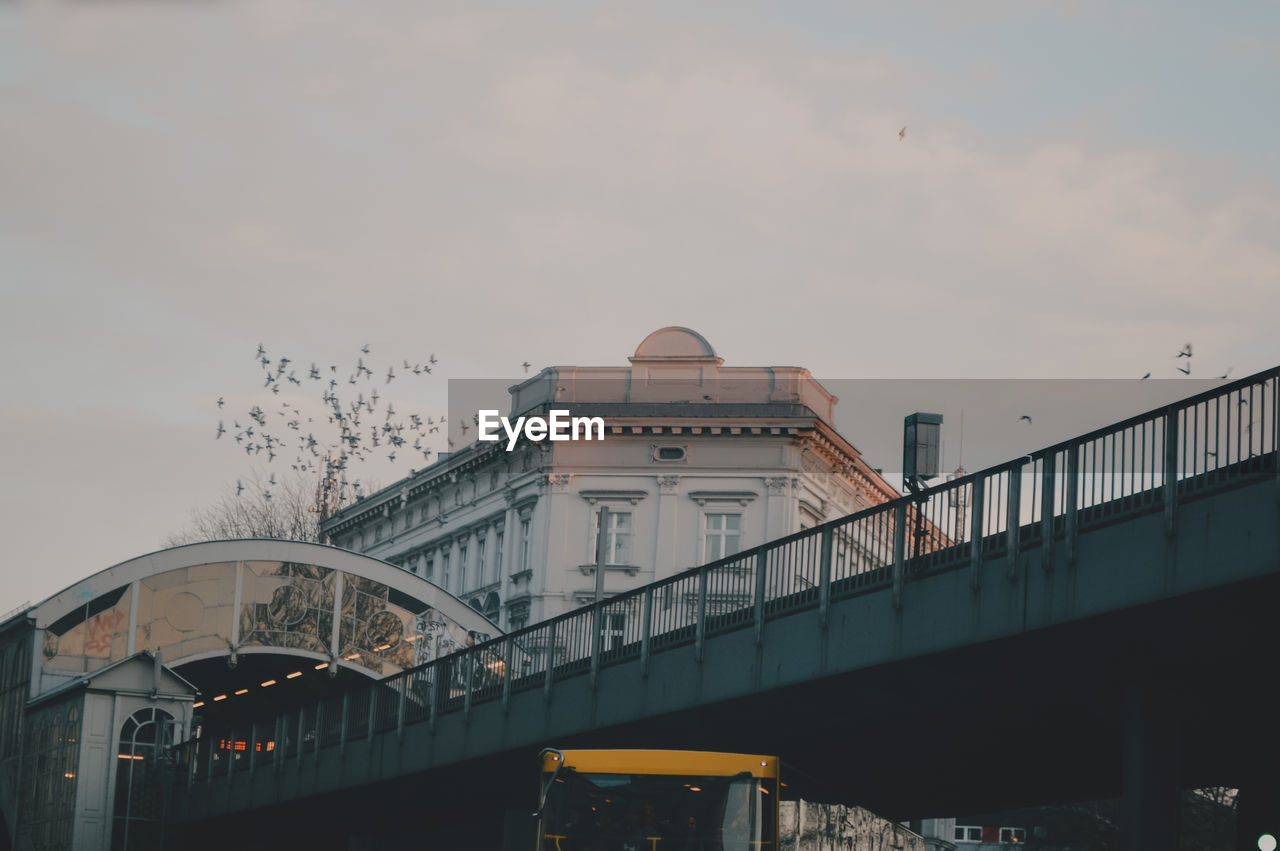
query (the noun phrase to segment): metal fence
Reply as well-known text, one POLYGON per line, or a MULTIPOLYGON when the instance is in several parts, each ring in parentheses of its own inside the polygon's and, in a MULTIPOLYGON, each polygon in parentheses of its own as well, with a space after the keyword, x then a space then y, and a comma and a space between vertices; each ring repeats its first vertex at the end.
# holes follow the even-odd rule
POLYGON ((1064 564, 1073 563, 1078 532, 1145 513, 1162 511, 1171 529, 1178 500, 1267 477, 1279 478, 1278 367, 993 467, 789 536, 543 622, 252 726, 241 741, 232 736, 188 744, 186 782, 210 779, 273 760, 277 762, 412 724, 432 724, 444 713, 469 712, 476 703, 510 700, 512 693, 552 688, 554 681, 585 675, 595 679, 601 667, 637 660, 643 673, 653 653, 692 644, 699 661, 706 636, 738 629, 754 629, 759 641, 766 620, 815 609, 824 623, 831 601, 889 588, 893 606, 901 606, 904 583, 939 571, 968 569, 974 588, 980 583, 982 564, 1002 559, 1013 577, 1020 550, 1052 540, 1064 564))

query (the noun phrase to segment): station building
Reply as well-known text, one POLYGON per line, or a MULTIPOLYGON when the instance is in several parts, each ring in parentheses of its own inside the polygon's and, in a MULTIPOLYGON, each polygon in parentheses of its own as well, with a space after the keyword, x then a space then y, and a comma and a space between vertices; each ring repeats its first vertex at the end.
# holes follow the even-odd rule
POLYGON ((231 761, 247 758, 250 747, 274 748, 276 741, 250 742, 235 734, 248 720, 338 693, 360 678, 381 679, 500 633, 497 627, 476 611, 425 580, 375 559, 319 544, 273 540, 240 540, 202 543, 163 550, 107 568, 0 622, 0 847, 44 851, 156 848, 164 820, 164 791, 177 767, 171 746, 197 736, 222 743, 216 757, 231 761))

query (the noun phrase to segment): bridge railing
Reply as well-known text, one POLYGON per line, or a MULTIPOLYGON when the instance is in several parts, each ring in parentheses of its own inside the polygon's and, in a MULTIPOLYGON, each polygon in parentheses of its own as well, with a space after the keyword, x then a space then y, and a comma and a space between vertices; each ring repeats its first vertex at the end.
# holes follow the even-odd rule
POLYGON ((902 606, 904 583, 944 570, 967 569, 974 588, 981 583, 984 564, 1001 560, 1015 579, 1019 554, 1025 547, 1050 545, 1041 564, 1052 570, 1058 557, 1065 566, 1074 562, 1076 537, 1081 530, 1145 513, 1163 511, 1171 531, 1178 500, 1278 473, 1280 366, 986 469, 730 556, 405 671, 378 682, 253 725, 244 744, 258 759, 238 760, 235 735, 190 743, 188 784, 268 762, 293 759, 358 738, 419 723, 434 725, 442 714, 471 711, 478 703, 510 700, 511 694, 541 688, 549 695, 555 681, 586 675, 594 681, 602 667, 638 659, 644 675, 652 654, 692 644, 699 661, 707 635, 752 628, 758 643, 769 620, 815 609, 824 625, 830 601, 890 588, 892 605, 902 606))

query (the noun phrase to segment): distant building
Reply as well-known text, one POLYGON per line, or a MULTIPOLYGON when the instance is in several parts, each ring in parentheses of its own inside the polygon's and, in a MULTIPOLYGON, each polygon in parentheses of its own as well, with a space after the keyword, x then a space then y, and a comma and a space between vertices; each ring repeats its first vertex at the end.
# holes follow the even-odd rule
POLYGON ((510 389, 512 418, 566 408, 575 415, 604 417, 606 434, 602 441, 534 442, 522 437, 510 452, 505 441, 473 444, 335 514, 321 528, 331 543, 394 563, 446 589, 510 630, 566 612, 595 598, 595 534, 600 508, 608 507, 606 595, 616 594, 898 496, 833 426, 836 399, 802 367, 726 367, 704 337, 686 328, 668 327, 646 336, 625 367, 552 366, 510 389))

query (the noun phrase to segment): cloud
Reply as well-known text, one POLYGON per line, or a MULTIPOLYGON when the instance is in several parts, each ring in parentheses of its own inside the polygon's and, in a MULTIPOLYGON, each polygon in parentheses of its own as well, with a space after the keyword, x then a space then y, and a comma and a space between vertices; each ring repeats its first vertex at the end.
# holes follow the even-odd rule
MULTIPOLYGON (((1269 182, 1227 179, 1221 162, 1173 145, 1107 139, 1050 91, 1036 92, 1055 132, 1034 117, 1004 116, 998 126, 933 111, 922 87, 973 97, 1020 86, 1009 72, 1026 52, 948 64, 902 45, 870 50, 852 37, 810 38, 801 28, 765 29, 749 18, 681 17, 636 4, 602 11, 396 4, 358 10, 313 2, 193 6, 34 4, 0 34, 0 138, 0 354, 25 366, 13 379, 14 394, 83 446, 55 466, 47 449, 12 467, 17 492, 65 494, 84 476, 105 513, 99 551, 124 558, 172 533, 173 512, 212 498, 228 472, 201 459, 213 424, 199 405, 243 387, 243 371, 257 341, 296 357, 346 359, 365 341, 394 360, 440 354, 443 374, 520 377, 519 363, 620 363, 653 328, 680 323, 703 331, 730 364, 794 362, 827 376, 1133 376, 1168 369, 1167 356, 1191 339, 1206 373, 1274 364, 1280 194, 1269 182), (100 465, 121 450, 196 463, 100 465), (110 495, 119 480, 137 483, 128 512, 110 495), (176 421, 180 426, 149 444, 138 429, 176 421), (62 420, 71 412, 101 426, 85 432, 62 420)), ((31 562, 57 528, 18 510, 7 521, 31 562)), ((1093 13, 1074 11, 1071 26, 1088 28, 1093 13)), ((1006 21, 1007 3, 986 12, 1006 21)))

